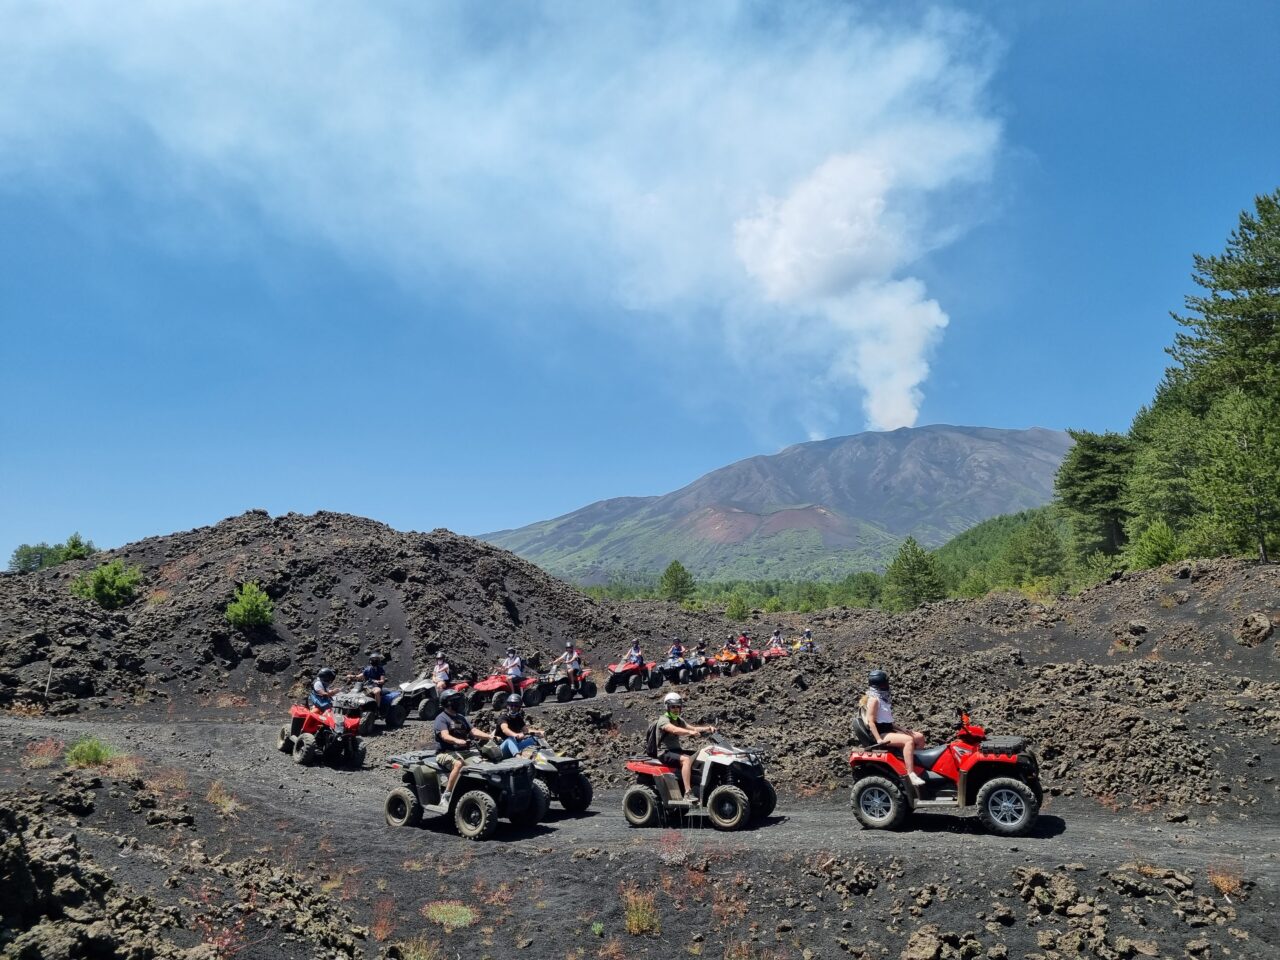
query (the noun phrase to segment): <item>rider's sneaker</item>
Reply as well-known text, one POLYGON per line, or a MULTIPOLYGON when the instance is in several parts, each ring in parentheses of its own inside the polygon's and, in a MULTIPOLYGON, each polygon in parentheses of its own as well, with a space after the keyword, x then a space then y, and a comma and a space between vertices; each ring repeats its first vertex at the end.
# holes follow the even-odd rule
POLYGON ((925 780, 913 772, 909 776, 910 782, 916 787, 921 787, 927 784, 925 780))
POLYGON ((442 806, 448 806, 451 800, 452 795, 452 791, 442 791, 440 802, 442 806))
POLYGON ((692 792, 683 797, 691 806, 700 806, 700 801, 698 795, 692 792))

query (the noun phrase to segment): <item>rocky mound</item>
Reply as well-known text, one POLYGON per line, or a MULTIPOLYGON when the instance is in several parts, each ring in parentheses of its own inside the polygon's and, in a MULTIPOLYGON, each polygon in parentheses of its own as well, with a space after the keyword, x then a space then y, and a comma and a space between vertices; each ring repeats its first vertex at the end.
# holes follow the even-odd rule
POLYGON ((279 699, 284 689, 328 662, 340 670, 357 667, 369 647, 388 652, 393 675, 413 674, 424 667, 437 648, 446 646, 455 668, 486 670, 509 642, 528 652, 551 651, 566 640, 606 639, 622 647, 625 637, 619 619, 576 590, 505 551, 440 529, 428 534, 399 532, 373 521, 331 513, 273 518, 254 510, 206 528, 146 540, 75 563, 33 574, 0 577, 0 704, 48 704, 52 712, 73 710, 90 703, 137 702, 165 695, 193 698, 225 691, 279 699), (81 572, 115 557, 144 571, 139 597, 112 613, 69 593, 70 581, 81 572), (238 584, 256 579, 276 602, 274 626, 254 633, 235 630, 223 616, 238 584))

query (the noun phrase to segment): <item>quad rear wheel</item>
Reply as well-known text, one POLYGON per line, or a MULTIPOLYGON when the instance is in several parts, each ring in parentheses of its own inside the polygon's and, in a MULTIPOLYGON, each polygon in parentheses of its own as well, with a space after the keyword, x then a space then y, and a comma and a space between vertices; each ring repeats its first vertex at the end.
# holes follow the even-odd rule
POLYGON ((520 827, 530 828, 546 819, 551 803, 551 796, 549 788, 543 781, 535 778, 529 804, 520 812, 512 815, 510 819, 512 823, 520 827))
POLYGON ((384 804, 384 812, 387 825, 394 827, 416 827, 421 823, 422 813, 421 805, 412 791, 407 787, 402 786, 391 791, 384 804))
POLYGON ((1038 814, 1038 804, 1034 793, 1030 787, 1022 781, 1014 778, 997 778, 987 782, 978 792, 977 800, 978 816, 988 831, 1001 836, 1021 836, 1029 831, 1038 814))
POLYGON ((555 695, 557 702, 562 703, 570 702, 574 695, 574 691, 571 685, 566 682, 556 687, 555 695))
POLYGON ((402 702, 399 701, 387 707, 384 718, 384 724, 387 729, 396 729, 400 727, 404 724, 407 714, 406 706, 402 702))
POLYGON ((597 686, 592 680, 585 680, 580 683, 580 691, 584 699, 589 699, 597 696, 597 686))
POLYGON ((523 702, 525 706, 531 708, 539 706, 542 702, 544 697, 540 684, 533 684, 523 691, 523 702))
POLYGON ((905 797, 897 785, 885 777, 871 776, 859 780, 852 789, 852 804, 856 818, 866 829, 895 829, 904 822, 909 811, 905 797))
POLYGON ((735 830, 744 828, 751 821, 752 811, 750 800, 742 789, 729 785, 722 785, 712 790, 707 801, 707 811, 714 827, 721 830, 735 830))
POLYGON ((677 674, 676 682, 679 684, 686 684, 690 682, 691 676, 690 670, 687 668, 681 668, 677 674))
POLYGON ((432 690, 432 693, 426 696, 423 700, 418 709, 418 715, 421 720, 426 721, 434 721, 440 712, 439 701, 432 690))
POLYGON ((662 686, 665 678, 662 669, 655 669, 650 671, 646 682, 650 689, 656 689, 662 686))
POLYGON ((492 836, 497 826, 497 805, 491 796, 480 790, 469 790, 455 804, 454 816, 455 826, 461 836, 473 840, 484 840, 492 836))
POLYGON ((656 826, 660 818, 660 807, 658 795, 654 789, 644 784, 634 784, 625 791, 622 802, 624 817, 631 826, 644 828, 656 826))

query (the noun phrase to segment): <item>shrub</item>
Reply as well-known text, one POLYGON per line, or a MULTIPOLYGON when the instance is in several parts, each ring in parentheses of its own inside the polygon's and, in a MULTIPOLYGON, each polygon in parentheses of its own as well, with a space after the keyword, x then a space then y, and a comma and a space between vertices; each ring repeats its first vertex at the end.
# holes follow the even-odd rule
POLYGON ((234 818, 244 806, 229 792, 221 781, 214 781, 210 786, 205 799, 214 807, 223 818, 234 818))
POLYGON ((271 599, 256 581, 249 581, 240 586, 234 598, 225 609, 225 617, 235 627, 242 630, 266 626, 271 623, 274 615, 274 608, 271 599))
POLYGON ((656 896, 653 892, 643 893, 635 886, 627 885, 622 887, 621 894, 624 911, 625 927, 628 934, 635 936, 656 936, 661 932, 660 920, 656 905, 656 896))
POLYGON ((397 946, 403 960, 445 960, 445 955, 436 943, 419 938, 413 940, 400 942, 397 946))
POLYGON ((599 921, 594 921, 591 926, 591 933, 598 938, 603 938, 605 930, 604 924, 599 921))
POLYGON ((105 766, 118 755, 118 751, 114 748, 93 736, 87 736, 77 741, 67 750, 65 758, 68 765, 75 768, 96 767, 105 766))
POLYGON ((741 621, 747 619, 750 611, 745 597, 740 593, 734 593, 729 599, 726 605, 725 614, 729 619, 741 621))
POLYGON ((142 580, 142 571, 135 567, 126 567, 121 559, 117 558, 77 577, 73 582, 70 589, 76 595, 96 602, 105 609, 114 610, 126 605, 134 598, 137 586, 142 580))
POLYGON ((1163 519, 1152 523, 1136 538, 1127 545, 1124 555, 1132 569, 1148 569, 1172 562, 1181 558, 1182 554, 1176 534, 1163 519))

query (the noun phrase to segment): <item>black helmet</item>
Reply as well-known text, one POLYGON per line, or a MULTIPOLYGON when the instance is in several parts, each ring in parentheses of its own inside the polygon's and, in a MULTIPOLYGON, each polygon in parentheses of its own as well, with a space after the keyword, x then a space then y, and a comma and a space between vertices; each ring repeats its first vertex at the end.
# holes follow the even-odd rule
POLYGON ((445 654, 443 650, 438 650, 436 653, 436 659, 441 660, 445 659, 445 654))
POLYGON ((446 689, 443 694, 440 701, 442 707, 445 708, 457 709, 460 702, 464 700, 462 692, 456 689, 446 689))
POLYGON ((869 672, 869 683, 871 687, 882 689, 887 689, 889 686, 889 679, 887 673, 881 669, 876 669, 869 672))
POLYGON ((565 650, 572 650, 574 647, 573 641, 565 641, 565 650))
POLYGON ((336 673, 332 668, 325 666, 318 673, 318 678, 327 683, 336 679, 336 673))
POLYGON ((506 705, 508 710, 517 711, 522 710, 523 702, 521 696, 513 693, 506 698, 506 705))
POLYGON ((369 655, 369 663, 375 665, 379 665, 385 662, 385 658, 381 653, 375 652, 371 652, 369 655))

